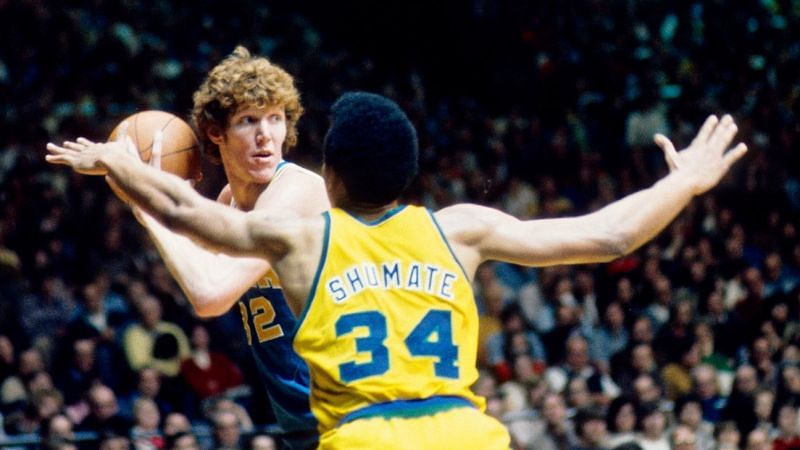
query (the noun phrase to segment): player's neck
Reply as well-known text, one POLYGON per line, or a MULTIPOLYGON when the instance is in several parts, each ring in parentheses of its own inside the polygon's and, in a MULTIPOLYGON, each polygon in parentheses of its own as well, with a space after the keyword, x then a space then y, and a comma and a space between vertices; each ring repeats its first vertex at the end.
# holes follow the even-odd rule
POLYGON ((230 183, 233 201, 231 206, 234 206, 238 209, 244 211, 249 211, 253 210, 258 199, 265 190, 269 184, 247 183, 248 184, 230 183))
POLYGON ((380 218, 389 211, 398 206, 398 201, 394 201, 386 205, 378 206, 357 203, 355 202, 347 202, 336 206, 363 220, 369 222, 380 218))

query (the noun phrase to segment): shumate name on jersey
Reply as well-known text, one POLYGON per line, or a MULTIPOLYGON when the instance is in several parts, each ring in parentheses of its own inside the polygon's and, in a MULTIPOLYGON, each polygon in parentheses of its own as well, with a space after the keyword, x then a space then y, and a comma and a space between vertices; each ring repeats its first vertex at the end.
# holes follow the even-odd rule
POLYGON ((434 295, 445 300, 453 300, 453 283, 458 280, 458 275, 439 266, 416 261, 406 263, 398 261, 376 263, 366 263, 354 266, 337 275, 330 277, 326 283, 326 287, 335 302, 343 302, 355 294, 365 289, 373 289, 390 290, 395 289, 421 291, 434 295))

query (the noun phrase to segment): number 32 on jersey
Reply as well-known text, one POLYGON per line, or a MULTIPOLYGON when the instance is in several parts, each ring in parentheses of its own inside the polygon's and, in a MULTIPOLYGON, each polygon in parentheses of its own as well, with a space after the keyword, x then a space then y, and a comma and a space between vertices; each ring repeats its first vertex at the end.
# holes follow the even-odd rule
POLYGON ((276 317, 276 313, 274 307, 268 299, 262 296, 258 296, 248 300, 247 305, 242 301, 238 302, 247 339, 248 345, 253 345, 253 338, 249 322, 251 318, 256 337, 258 343, 263 343, 284 336, 284 332, 280 324, 273 324, 276 317))

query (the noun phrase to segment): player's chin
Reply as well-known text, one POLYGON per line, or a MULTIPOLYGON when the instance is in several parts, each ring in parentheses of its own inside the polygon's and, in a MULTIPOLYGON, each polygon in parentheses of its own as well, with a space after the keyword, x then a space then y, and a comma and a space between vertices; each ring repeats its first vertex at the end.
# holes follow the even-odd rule
POLYGON ((253 182, 261 184, 269 183, 275 175, 275 167, 263 167, 251 170, 250 171, 250 175, 253 182))

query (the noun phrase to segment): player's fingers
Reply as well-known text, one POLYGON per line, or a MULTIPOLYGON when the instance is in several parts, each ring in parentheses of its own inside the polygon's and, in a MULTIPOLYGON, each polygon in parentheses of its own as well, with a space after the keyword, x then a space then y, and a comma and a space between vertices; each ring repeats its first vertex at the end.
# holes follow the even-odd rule
POLYGON ((154 133, 152 149, 150 160, 150 165, 160 170, 161 166, 162 149, 163 137, 163 132, 160 130, 158 130, 154 133))
POLYGON ((63 144, 63 148, 75 151, 81 151, 85 149, 86 145, 75 142, 69 141, 65 141, 63 144))
POLYGON ((123 144, 126 151, 132 156, 140 160, 141 159, 138 148, 131 138, 125 134, 123 144))
POLYGON ((95 144, 94 143, 94 142, 82 137, 80 137, 76 139, 77 143, 87 146, 95 144))
POLYGON ((675 148, 672 142, 665 136, 661 134, 655 134, 654 139, 655 143, 661 148, 664 153, 666 161, 671 172, 677 168, 677 163, 678 153, 675 148))
POLYGON ((52 154, 50 155, 45 155, 45 160, 50 163, 55 164, 66 165, 70 165, 69 160, 66 156, 62 155, 56 155, 52 154))
POLYGON ((124 144, 126 142, 127 134, 128 127, 129 125, 127 121, 123 121, 119 126, 117 134, 116 141, 124 144))
POLYGON ((69 151, 69 150, 65 148, 52 143, 48 143, 46 146, 47 150, 51 153, 56 154, 60 154, 69 151))
POLYGON ((730 115, 725 115, 720 122, 719 126, 714 131, 709 139, 709 143, 713 149, 718 150, 720 153, 728 148, 738 130, 738 128, 730 115))
POLYGON ((736 147, 726 153, 723 158, 725 165, 729 168, 746 154, 748 150, 747 146, 743 143, 739 143, 736 147))
POLYGON ((698 132, 692 143, 698 143, 706 141, 709 137, 717 125, 719 121, 716 115, 710 115, 705 121, 698 132))

